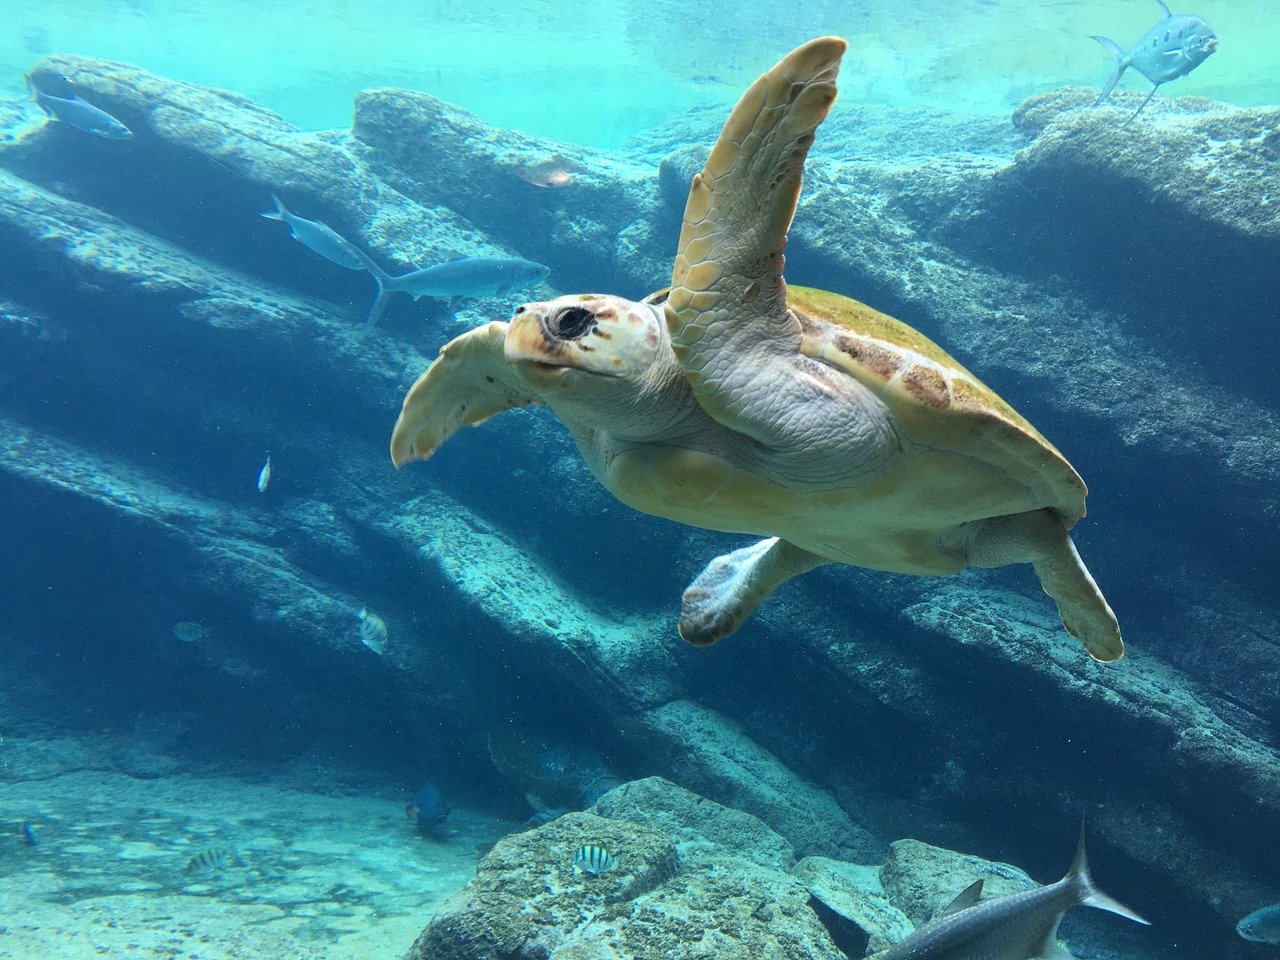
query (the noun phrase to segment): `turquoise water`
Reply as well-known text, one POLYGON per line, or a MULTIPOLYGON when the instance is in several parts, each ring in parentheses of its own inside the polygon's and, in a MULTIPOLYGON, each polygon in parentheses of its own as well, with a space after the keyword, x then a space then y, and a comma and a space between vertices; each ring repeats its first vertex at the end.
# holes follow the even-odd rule
MULTIPOLYGON (((893 105, 925 103, 993 113, 1006 113, 1032 92, 1065 84, 1100 85, 1110 70, 1110 58, 1088 35, 1104 34, 1127 46, 1155 22, 1159 8, 1149 0, 1089 0, 1056 2, 964 0, 939 4, 810 0, 787 4, 618 0, 546 3, 509 0, 416 4, 389 2, 252 3, 247 0, 107 3, 66 0, 44 5, 4 0, 0 52, 0 93, 20 93, 22 74, 38 56, 62 51, 125 61, 164 75, 241 92, 307 130, 348 126, 353 96, 361 89, 394 85, 428 91, 500 125, 586 145, 610 146, 695 104, 729 104, 777 50, 827 32, 853 41, 842 75, 842 97, 855 102, 893 105)), ((1269 0, 1223 0, 1192 9, 1215 26, 1222 43, 1219 54, 1168 92, 1216 98, 1243 105, 1280 102, 1275 52, 1280 46, 1280 20, 1269 0)), ((1124 84, 1140 90, 1142 78, 1126 77, 1124 84)))
MULTIPOLYGON (((1280 611, 1273 580, 1280 563, 1280 279, 1280 108, 1276 0, 1220 0, 1195 9, 1217 28, 1221 49, 1128 122, 1148 83, 1130 72, 1111 106, 1093 104, 1112 62, 1091 33, 1129 45, 1157 20, 1153 0, 737 3, 331 2, 0 2, 0 960, 180 956, 194 960, 492 960, 479 933, 456 950, 458 914, 523 945, 510 960, 558 957, 541 938, 571 934, 591 960, 699 960, 723 934, 723 959, 862 960, 878 936, 894 942, 982 875, 995 896, 1064 876, 1083 817, 1098 884, 1154 923, 1069 909, 1061 936, 1087 960, 1254 960, 1262 949, 1236 935, 1238 918, 1280 899, 1280 611), (796 44, 827 32, 848 38, 836 107, 818 129, 784 256, 792 307, 823 315, 819 286, 893 315, 939 346, 842 300, 839 331, 812 316, 802 357, 757 349, 793 318, 745 306, 705 326, 712 348, 672 350, 660 308, 579 294, 637 298, 669 284, 693 180, 736 98, 796 44), (748 543, 743 533, 788 536, 834 562, 786 581, 723 643, 695 647, 742 607, 684 613, 748 543), (1008 504, 1064 520, 1106 599, 1048 562, 931 575, 1011 555, 991 532, 1018 530, 1008 504), (1087 517, 1075 476, 1020 429, 938 411, 961 363, 1042 432, 1089 484, 1087 517), (33 67, 67 115, 41 115, 22 80, 33 67), (704 389, 711 369, 746 374, 746 400, 704 389), (76 91, 132 129, 93 126, 68 98, 76 91), (929 354, 881 382, 899 352, 885 338, 929 354), (1127 649, 1096 643, 1090 660, 1110 603, 1127 649), (855 896, 872 898, 872 917, 841 914, 855 896), (644 492, 648 481, 678 503, 671 512, 644 492), (911 558, 883 546, 900 533, 911 558)), ((778 245, 779 177, 716 177, 726 286, 755 304, 778 245), (733 259, 760 232, 773 245, 733 259)), ((710 166, 762 143, 775 172, 809 141, 775 137, 762 110, 759 136, 723 146, 710 166)))

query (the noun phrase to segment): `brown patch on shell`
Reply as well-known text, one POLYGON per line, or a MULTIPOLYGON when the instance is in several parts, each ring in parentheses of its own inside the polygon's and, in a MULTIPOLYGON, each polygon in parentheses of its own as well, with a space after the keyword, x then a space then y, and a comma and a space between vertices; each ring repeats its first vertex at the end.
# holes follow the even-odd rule
POLYGON ((911 393, 924 402, 937 409, 948 409, 952 401, 950 385, 945 377, 938 370, 921 364, 905 364, 900 373, 900 381, 911 393))
POLYGON ((835 333, 831 339, 832 345, 867 370, 873 373, 886 382, 899 373, 901 369, 901 354, 889 349, 880 341, 856 337, 843 333, 835 333))

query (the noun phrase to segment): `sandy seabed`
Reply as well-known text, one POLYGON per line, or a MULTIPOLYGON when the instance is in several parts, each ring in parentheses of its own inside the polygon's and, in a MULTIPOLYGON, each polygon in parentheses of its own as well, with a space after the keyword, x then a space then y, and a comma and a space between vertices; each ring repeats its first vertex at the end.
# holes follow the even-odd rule
POLYGON ((398 958, 406 951, 440 904, 473 876, 477 844, 493 841, 512 826, 455 810, 436 838, 421 836, 405 818, 402 799, 320 795, 221 778, 180 775, 145 781, 110 772, 86 771, 36 780, 3 783, 0 805, 0 959, 61 960, 113 957, 201 960, 398 958), (187 866, 205 850, 212 866, 187 866), (37 844, 28 843, 22 825, 30 822, 37 844))

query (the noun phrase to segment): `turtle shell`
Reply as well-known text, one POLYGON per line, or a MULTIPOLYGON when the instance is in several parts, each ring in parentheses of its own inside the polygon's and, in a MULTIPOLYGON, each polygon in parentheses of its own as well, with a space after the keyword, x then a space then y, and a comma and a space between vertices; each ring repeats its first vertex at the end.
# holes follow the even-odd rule
POLYGON ((915 447, 918 455, 927 457, 930 450, 959 455, 973 465, 966 474, 955 457, 947 458, 948 486, 975 485, 974 496, 1001 498, 1001 490, 990 488, 991 479, 1005 475, 1005 507, 994 507, 1010 514, 1049 506, 1062 515, 1069 529, 1085 512, 1086 485, 1064 456, 1021 415, 938 345, 913 328, 858 301, 827 291, 788 285, 788 304, 802 327, 801 353, 847 373, 875 394, 895 416, 903 438, 915 447))

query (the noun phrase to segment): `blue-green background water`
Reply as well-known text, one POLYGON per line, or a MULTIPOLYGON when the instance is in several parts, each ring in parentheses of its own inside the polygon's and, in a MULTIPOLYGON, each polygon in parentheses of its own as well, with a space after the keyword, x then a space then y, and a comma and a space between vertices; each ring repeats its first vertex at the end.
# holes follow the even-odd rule
MULTIPOLYGON (((21 75, 37 55, 72 50, 137 64, 160 74, 243 93, 307 130, 347 126, 353 94, 371 85, 426 89, 497 124, 582 144, 614 147, 639 130, 699 103, 731 104, 776 52, 827 32, 854 40, 842 76, 843 96, 861 103, 940 105, 1003 114, 1034 91, 1066 84, 1099 85, 1110 70, 1110 57, 1089 35, 1104 34, 1127 46, 1154 23, 1160 8, 1149 0, 953 0, 938 4, 804 0, 793 4, 606 0, 589 3, 480 0, 460 4, 372 2, 267 3, 203 1, 174 5, 144 0, 115 4, 69 0, 45 7, 6 0, 0 7, 7 27, 0 39, 1 91, 21 92, 21 75)), ((1280 25, 1268 0, 1221 0, 1202 12, 1222 37, 1222 53, 1206 68, 1179 82, 1178 92, 1252 105, 1280 102, 1273 52, 1280 46, 1280 25)))
MULTIPOLYGON (((1112 65, 1090 33, 1132 43, 1159 15, 1154 2, 878 4, 472 3, 447 9, 386 4, 57 4, 44 10, 0 0, 0 99, 9 99, 0 165, 0 429, 0 786, 0 865, 13 913, 102 895, 98 874, 149 884, 125 869, 142 836, 79 836, 114 817, 133 829, 155 783, 230 824, 241 789, 272 810, 236 827, 330 860, 314 901, 342 905, 337 883, 398 886, 371 910, 400 918, 381 947, 345 945, 343 956, 399 955, 449 889, 415 900, 418 877, 494 838, 593 779, 660 774, 749 808, 689 743, 661 740, 648 725, 660 707, 691 700, 833 798, 882 845, 865 854, 820 842, 805 851, 877 861, 886 842, 908 836, 1017 863, 1045 882, 1062 874, 1081 813, 1096 825, 1099 883, 1156 921, 1149 932, 1080 909, 1065 928, 1083 957, 1249 957, 1233 919, 1277 897, 1280 612, 1276 611, 1277 286, 1269 177, 1280 171, 1274 113, 1160 113, 1161 103, 1195 95, 1242 107, 1280 103, 1279 21, 1261 0, 1195 7, 1219 31, 1221 49, 1194 73, 1163 88, 1142 124, 1100 110, 1063 129, 1063 161, 1009 117, 1029 96, 1102 84, 1112 65), (1024 566, 936 581, 829 568, 790 583, 731 641, 694 651, 673 633, 680 591, 709 559, 741 542, 634 514, 596 486, 548 411, 512 413, 455 436, 431 462, 394 473, 385 448, 404 390, 446 340, 533 297, 600 289, 636 298, 667 282, 687 176, 685 149, 708 145, 741 90, 796 43, 825 32, 849 38, 836 111, 820 132, 786 277, 859 297, 934 336, 1050 437, 1091 485, 1078 543, 1124 626, 1130 658, 1103 669, 1085 659, 1024 566), (360 325, 374 290, 369 275, 325 262, 259 216, 275 191, 397 269, 429 264, 462 243, 540 260, 552 268, 546 287, 479 304, 400 298, 371 332, 360 325), (171 80, 231 90, 255 124, 232 130, 236 105, 158 83, 137 103, 105 83, 99 95, 134 111, 135 140, 116 144, 45 122, 25 104, 24 73, 56 53, 119 61, 171 80), (417 106, 366 112, 362 141, 348 134, 359 91, 395 87, 427 93, 472 112, 446 117, 463 135, 425 130, 417 106), (426 782, 454 803, 440 850, 408 826, 398 810, 426 782), (367 807, 274 828, 300 797, 344 798, 367 807), (521 177, 547 155, 583 164, 576 184, 547 190, 521 177), (357 609, 385 615, 392 639, 383 658, 360 646, 357 609), (352 881, 326 842, 383 858, 352 881), (587 655, 555 645, 562 622, 590 624, 587 655), (1123 161, 1071 164, 1105 134, 1123 161), (280 133, 251 104, 322 136, 280 133), (175 122, 170 95, 211 128, 175 122), (261 494, 253 486, 268 450, 274 478, 261 494), (31 820, 43 841, 29 850, 16 828, 31 820), (190 620, 208 631, 193 643, 174 636, 190 620)), ((155 856, 190 850, 186 821, 154 828, 155 856)), ((131 91, 130 70, 96 62, 89 75, 131 91)), ((1146 93, 1132 72, 1120 89, 1146 93)))

